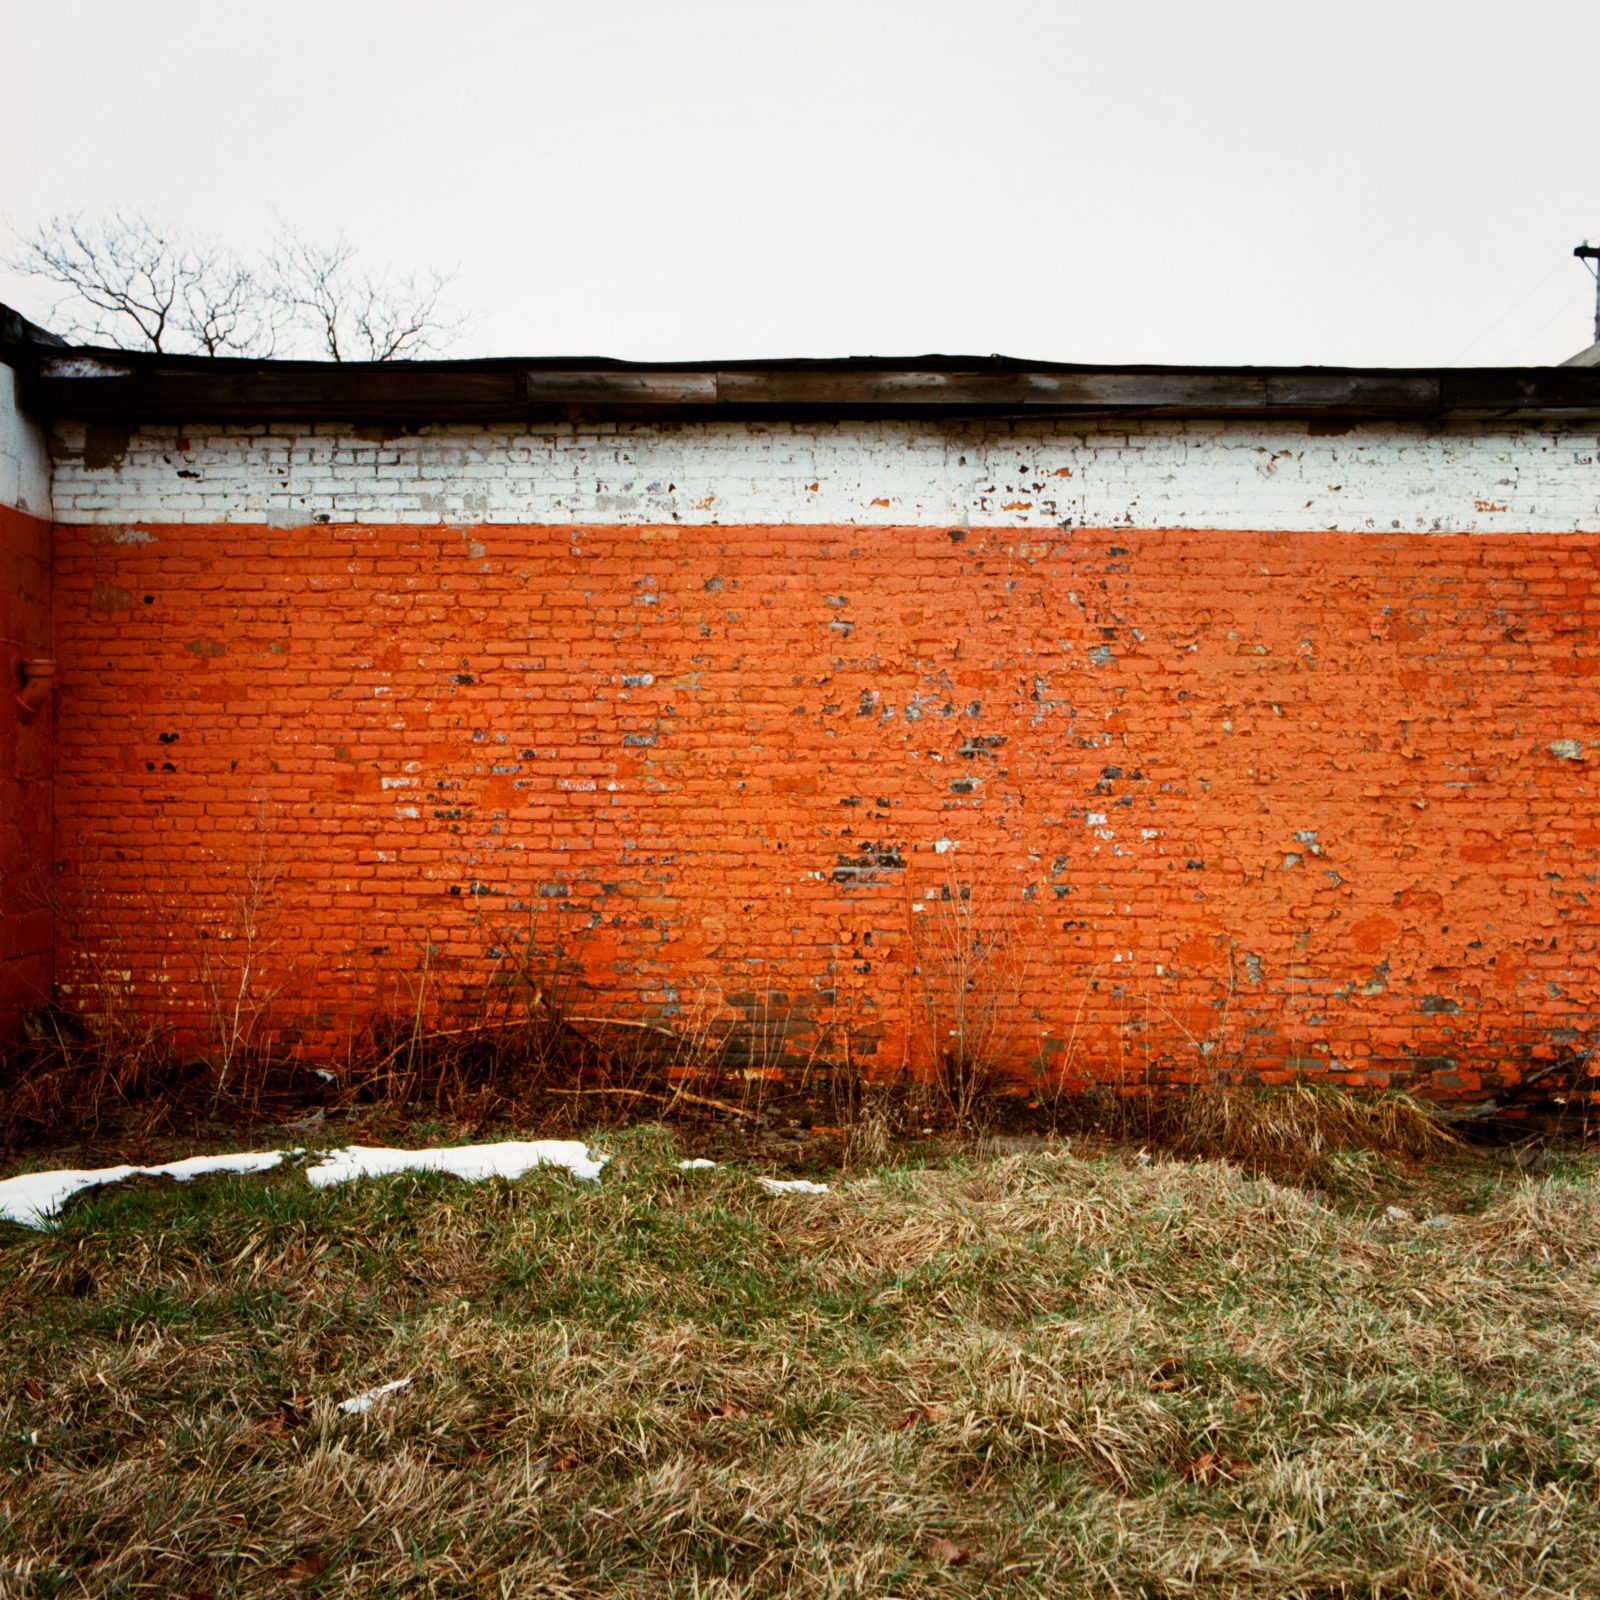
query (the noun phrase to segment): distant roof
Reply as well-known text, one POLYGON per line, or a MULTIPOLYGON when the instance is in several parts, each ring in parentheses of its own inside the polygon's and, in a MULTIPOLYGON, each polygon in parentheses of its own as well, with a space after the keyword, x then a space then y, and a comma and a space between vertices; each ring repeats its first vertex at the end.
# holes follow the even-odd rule
POLYGON ((665 362, 543 357, 373 363, 195 357, 69 345, 0 305, 0 358, 17 371, 23 407, 40 418, 127 421, 365 421, 418 425, 430 422, 745 418, 1145 416, 1313 418, 1348 424, 1371 419, 1587 419, 1600 417, 1600 366, 1578 362, 1558 367, 1386 368, 1077 365, 991 355, 665 362))

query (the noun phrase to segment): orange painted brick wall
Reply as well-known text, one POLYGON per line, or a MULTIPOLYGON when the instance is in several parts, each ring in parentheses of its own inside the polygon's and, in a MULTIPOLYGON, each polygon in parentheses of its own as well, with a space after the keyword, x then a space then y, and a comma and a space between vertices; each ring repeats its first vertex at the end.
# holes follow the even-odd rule
POLYGON ((789 1019, 795 1038, 831 1024, 881 1064, 924 1063, 954 1027, 982 1028, 1020 1069, 1040 1063, 1069 1080, 1201 1077, 1240 1060, 1264 1077, 1310 1069, 1340 1080, 1472 1093, 1594 1033, 1600 840, 1594 778, 1600 542, 1595 536, 1212 533, 1154 529, 1039 534, 918 527, 227 526, 58 527, 56 593, 62 665, 57 763, 58 846, 84 913, 60 958, 64 978, 113 968, 190 1037, 244 964, 277 1036, 310 1056, 338 1055, 357 1020, 409 1005, 426 950, 430 1001, 481 984, 521 931, 584 969, 592 1005, 681 1016, 708 1002, 789 1019))
POLYGON ((29 720, 21 714, 17 701, 22 661, 51 655, 50 571, 51 525, 45 520, 0 505, 0 731, 0 1041, 13 1035, 25 1008, 51 999, 54 953, 52 918, 48 908, 52 818, 51 792, 53 708, 48 702, 29 720))

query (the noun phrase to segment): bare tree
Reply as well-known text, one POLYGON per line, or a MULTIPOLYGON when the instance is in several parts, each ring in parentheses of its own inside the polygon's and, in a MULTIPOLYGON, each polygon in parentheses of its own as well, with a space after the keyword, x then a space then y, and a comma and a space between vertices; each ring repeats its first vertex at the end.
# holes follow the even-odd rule
POLYGON ((373 274, 357 264, 355 248, 342 235, 330 243, 317 243, 283 230, 267 264, 268 293, 285 320, 320 343, 320 353, 333 360, 387 361, 413 358, 441 351, 460 331, 463 322, 440 309, 452 277, 434 270, 418 275, 373 274))
POLYGON ((207 238, 183 238, 139 212, 121 209, 90 221, 77 214, 53 217, 17 243, 8 263, 14 270, 45 279, 64 293, 51 314, 61 332, 80 341, 159 351, 209 354, 271 354, 274 342, 271 312, 248 265, 207 238))
POLYGON ((357 264, 355 247, 342 237, 327 245, 305 240, 284 226, 269 254, 256 263, 209 238, 190 235, 137 211, 122 208, 94 220, 74 214, 53 217, 16 241, 7 263, 14 270, 46 280, 62 292, 50 318, 65 335, 84 342, 170 353, 245 356, 312 354, 338 360, 388 361, 441 351, 465 324, 442 308, 452 277, 435 271, 419 275, 374 274, 357 264))

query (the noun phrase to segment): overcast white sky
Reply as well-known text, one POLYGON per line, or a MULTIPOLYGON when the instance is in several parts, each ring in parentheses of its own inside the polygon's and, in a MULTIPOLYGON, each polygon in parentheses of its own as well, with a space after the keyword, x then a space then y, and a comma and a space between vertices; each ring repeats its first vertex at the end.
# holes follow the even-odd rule
MULTIPOLYGON (((54 212, 130 204, 247 244, 267 235, 275 210, 308 234, 344 232, 376 261, 458 267, 457 301, 481 316, 457 354, 603 354, 643 359, 960 352, 1099 362, 1433 364, 1559 361, 1590 342, 1595 289, 1571 247, 1600 230, 1600 0, 853 0, 455 0, 450 4, 395 0, 0 0, 7 68, 0 98, 0 215, 24 231, 54 212)), ((0 299, 47 321, 52 291, 0 272, 0 299)))

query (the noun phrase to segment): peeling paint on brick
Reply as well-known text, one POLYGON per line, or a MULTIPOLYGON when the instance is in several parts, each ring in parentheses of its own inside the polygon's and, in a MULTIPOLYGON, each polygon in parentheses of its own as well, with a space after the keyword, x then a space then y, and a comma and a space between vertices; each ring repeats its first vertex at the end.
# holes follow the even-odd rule
MULTIPOLYGON (((237 426, 190 429, 179 453, 173 428, 150 424, 125 439, 70 422, 55 427, 54 505, 60 521, 302 525, 315 522, 642 525, 653 542, 673 534, 671 524, 888 527, 958 518, 949 542, 981 537, 981 528, 1144 527, 1321 532, 1575 531, 1600 529, 1600 483, 1577 465, 1560 435, 1534 425, 1367 424, 1338 434, 1304 423, 1112 419, 1100 422, 844 422, 516 427, 443 425, 381 438, 369 429, 279 431, 237 426), (1470 492, 1474 482, 1506 483, 1510 494, 1487 498, 1470 492), (1275 470, 1264 478, 1255 463, 1273 453, 1275 470)), ((478 529, 471 559, 486 559, 490 543, 478 529)), ((1017 559, 1033 562, 1050 546, 1019 547, 1017 559)))
MULTIPOLYGON (((596 989, 658 1017, 685 1012, 695 994, 780 996, 805 1019, 849 1015, 888 1068, 917 1058, 906 995, 918 949, 955 912, 1017 955, 1018 1063, 1164 1082, 1238 1069, 1457 1091, 1508 1076, 1556 1037, 1592 1040, 1600 838, 1585 751, 1598 740, 1600 501, 1595 478, 1540 429, 1368 425, 1353 429, 1122 419, 1102 424, 780 424, 385 430, 269 428, 137 430, 114 465, 90 466, 84 429, 58 430, 55 586, 62 714, 56 732, 57 848, 119 907, 116 934, 140 995, 180 968, 172 930, 216 914, 250 858, 257 796, 273 809, 284 1006, 299 1049, 333 1048, 315 1020, 382 1004, 429 950, 430 985, 467 984, 518 938, 560 945, 596 989)), ((170 981, 157 1002, 180 1030, 196 1013, 170 981)))

